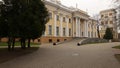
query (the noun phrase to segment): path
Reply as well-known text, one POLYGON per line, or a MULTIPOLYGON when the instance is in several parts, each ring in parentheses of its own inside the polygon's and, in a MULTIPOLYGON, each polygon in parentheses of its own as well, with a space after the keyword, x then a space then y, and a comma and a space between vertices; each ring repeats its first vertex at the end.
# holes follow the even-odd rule
POLYGON ((78 40, 73 40, 75 41, 72 41, 68 43, 61 44, 57 46, 54 46, 50 44, 41 45, 38 51, 35 52, 28 55, 22 56, 13 60, 0 64, 0 68, 120 68, 120 63, 115 59, 114 55, 116 52, 116 50, 119 54, 120 52, 120 50, 112 49, 112 47, 117 45, 120 44, 120 43, 108 43, 96 44, 92 44, 80 46, 75 45, 77 44, 78 40))

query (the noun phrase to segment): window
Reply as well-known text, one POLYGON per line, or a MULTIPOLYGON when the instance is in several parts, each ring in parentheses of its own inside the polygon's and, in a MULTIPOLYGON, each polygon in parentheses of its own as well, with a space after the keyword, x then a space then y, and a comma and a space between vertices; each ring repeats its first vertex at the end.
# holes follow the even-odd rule
POLYGON ((56 35, 59 36, 59 27, 56 27, 56 35))
POLYGON ((104 25, 104 22, 101 22, 101 25, 104 25))
POLYGON ((101 18, 105 16, 103 15, 101 15, 101 18))
POLYGON ((57 15, 57 21, 59 21, 59 15, 57 15))
POLYGON ((52 13, 49 12, 49 18, 52 19, 52 13))
POLYGON ((96 36, 96 31, 95 33, 95 38, 96 36))
POLYGON ((71 19, 69 17, 69 23, 71 23, 71 19))
POLYGON ((107 24, 108 24, 108 21, 104 22, 107 24))
POLYGON ((113 21, 110 21, 110 24, 113 24, 113 21))
POLYGON ((49 43, 52 43, 52 39, 49 39, 49 43))
POLYGON ((69 36, 71 36, 71 29, 69 27, 69 36))
POLYGON ((108 16, 105 16, 105 18, 108 18, 108 16))
POLYGON ((43 30, 42 35, 43 36, 45 36, 45 32, 43 30))
POLYGON ((48 30, 49 30, 48 34, 51 35, 52 35, 52 27, 53 26, 49 25, 48 30))
POLYGON ((90 32, 88 30, 88 37, 90 37, 90 32))
POLYGON ((82 32, 82 36, 84 36, 84 32, 82 32))
POLYGON ((93 32, 91 32, 91 37, 93 37, 93 32))
POLYGON ((63 28, 63 36, 66 36, 66 30, 67 29, 63 28))
POLYGON ((64 16, 63 18, 63 22, 66 22, 66 18, 64 16))
POLYGON ((112 16, 112 13, 109 13, 109 16, 112 16))

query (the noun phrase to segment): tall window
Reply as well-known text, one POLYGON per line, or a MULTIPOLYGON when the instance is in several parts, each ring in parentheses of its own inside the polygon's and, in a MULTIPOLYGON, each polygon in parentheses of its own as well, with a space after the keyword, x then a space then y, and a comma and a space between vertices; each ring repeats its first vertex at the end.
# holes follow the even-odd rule
POLYGON ((43 36, 45 36, 45 32, 43 30, 42 35, 43 36))
POLYGON ((49 12, 49 18, 52 19, 52 13, 49 12))
POLYGON ((57 15, 57 21, 59 21, 59 15, 57 15))
POLYGON ((69 29, 69 36, 71 36, 71 32, 72 32, 70 28, 69 29))
POLYGON ((71 19, 69 17, 69 23, 71 23, 71 19))
POLYGON ((101 25, 104 25, 104 22, 101 22, 101 25))
POLYGON ((104 22, 107 24, 108 24, 108 21, 104 22))
POLYGON ((113 21, 110 21, 110 24, 113 24, 113 21))
POLYGON ((48 34, 51 35, 52 35, 52 27, 53 26, 49 25, 48 30, 49 30, 48 34))
POLYGON ((56 35, 59 36, 59 27, 56 27, 56 35))
POLYGON ((88 37, 90 37, 90 32, 88 30, 88 37))
POLYGON ((64 16, 63 18, 63 22, 66 22, 66 18, 64 16))
POLYGON ((91 32, 91 37, 93 37, 93 32, 91 32))
POLYGON ((101 18, 105 16, 103 15, 101 15, 101 18))
POLYGON ((109 16, 112 16, 112 13, 109 13, 109 16))
POLYGON ((63 36, 66 36, 66 30, 67 29, 63 28, 63 36))

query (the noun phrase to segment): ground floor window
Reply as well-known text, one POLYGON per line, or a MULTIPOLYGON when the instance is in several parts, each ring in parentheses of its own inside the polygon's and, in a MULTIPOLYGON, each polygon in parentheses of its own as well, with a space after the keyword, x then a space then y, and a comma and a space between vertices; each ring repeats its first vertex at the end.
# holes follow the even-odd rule
POLYGON ((88 37, 90 37, 90 32, 88 30, 88 37))
POLYGON ((47 33, 50 35, 52 35, 52 26, 50 24, 48 27, 49 32, 47 33))
POLYGON ((56 35, 59 36, 59 27, 56 27, 56 35))
POLYGON ((84 36, 84 32, 82 32, 82 36, 84 36))
POLYGON ((70 28, 69 29, 69 36, 71 36, 71 32, 72 32, 70 28))
POLYGON ((63 36, 66 36, 66 30, 67 29, 63 28, 63 36))

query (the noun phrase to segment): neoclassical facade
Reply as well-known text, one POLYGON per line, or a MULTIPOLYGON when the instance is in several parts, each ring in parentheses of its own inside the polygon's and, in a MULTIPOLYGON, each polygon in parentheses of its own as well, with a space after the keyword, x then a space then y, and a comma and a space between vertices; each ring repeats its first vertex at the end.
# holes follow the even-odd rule
POLYGON ((100 34, 101 38, 103 38, 106 30, 106 28, 111 28, 112 32, 113 30, 114 39, 117 39, 118 37, 117 27, 116 16, 116 10, 114 9, 106 9, 108 10, 104 10, 100 12, 100 18, 101 16, 100 20, 101 24, 100 34))
POLYGON ((44 2, 46 6, 47 10, 48 8, 50 20, 49 21, 46 25, 46 29, 44 33, 43 32, 43 36, 39 39, 38 40, 39 42, 44 43, 58 42, 67 41, 65 40, 70 40, 77 37, 77 38, 80 37, 78 38, 86 37, 93 38, 97 38, 97 27, 96 25, 97 21, 91 18, 90 17, 87 13, 87 12, 81 10, 77 8, 69 7, 67 7, 61 4, 59 0, 44 0, 44 2))

